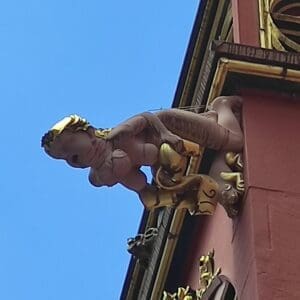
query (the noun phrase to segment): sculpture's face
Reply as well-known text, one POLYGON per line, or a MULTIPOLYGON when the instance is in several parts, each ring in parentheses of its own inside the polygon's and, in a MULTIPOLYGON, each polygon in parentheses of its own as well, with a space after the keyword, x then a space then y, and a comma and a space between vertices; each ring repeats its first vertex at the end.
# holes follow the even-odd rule
POLYGON ((95 154, 95 146, 96 138, 91 135, 86 131, 79 131, 75 132, 67 129, 60 134, 55 139, 51 144, 51 146, 46 152, 52 157, 58 159, 62 159, 66 161, 70 166, 77 168, 85 168, 89 167, 92 160, 95 154))

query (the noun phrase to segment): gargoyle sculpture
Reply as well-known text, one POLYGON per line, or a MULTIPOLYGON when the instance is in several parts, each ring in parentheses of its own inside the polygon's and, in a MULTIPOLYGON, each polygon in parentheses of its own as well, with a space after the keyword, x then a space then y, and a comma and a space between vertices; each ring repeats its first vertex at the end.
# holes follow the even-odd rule
POLYGON ((200 155, 200 147, 210 148, 222 153, 231 152, 240 153, 243 147, 243 135, 237 118, 234 111, 240 109, 242 102, 241 98, 236 96, 217 97, 213 102, 209 111, 201 114, 177 109, 162 110, 157 113, 142 113, 131 118, 112 129, 97 129, 89 124, 86 120, 74 115, 65 118, 57 123, 42 137, 42 146, 51 157, 64 160, 71 166, 77 168, 90 168, 89 180, 91 184, 98 187, 105 186, 111 186, 120 183, 129 189, 137 192, 144 206, 148 209, 152 209, 164 206, 171 206, 179 208, 188 208, 192 214, 211 214, 218 199, 230 215, 224 201, 228 195, 228 185, 222 184, 222 180, 199 174, 185 175, 188 158, 200 155), (151 166, 156 184, 148 184, 144 173, 140 170, 141 166, 151 166))
POLYGON ((154 242, 155 239, 158 234, 158 229, 156 228, 150 228, 146 230, 144 234, 139 234, 133 238, 128 238, 127 243, 128 247, 127 248, 128 252, 135 256, 139 260, 141 265, 145 268, 148 266, 149 260, 154 242))

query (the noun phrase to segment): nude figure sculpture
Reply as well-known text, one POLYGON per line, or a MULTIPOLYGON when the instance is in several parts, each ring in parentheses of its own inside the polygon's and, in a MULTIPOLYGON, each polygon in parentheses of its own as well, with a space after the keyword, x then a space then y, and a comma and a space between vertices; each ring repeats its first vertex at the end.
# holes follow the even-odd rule
MULTIPOLYGON (((91 184, 98 187, 105 186, 112 186, 119 183, 131 190, 137 192, 143 204, 147 209, 151 209, 163 206, 177 206, 184 207, 182 199, 189 194, 189 187, 194 187, 196 182, 202 182, 206 176, 195 175, 186 178, 177 170, 182 162, 186 163, 185 158, 189 156, 198 155, 198 146, 210 148, 223 153, 229 151, 237 153, 241 152, 243 147, 243 134, 234 111, 240 109, 242 101, 240 97, 233 96, 215 98, 209 111, 201 114, 177 109, 162 110, 157 113, 141 113, 131 118, 112 129, 96 129, 85 120, 75 115, 65 118, 53 126, 42 138, 42 146, 48 155, 56 159, 63 159, 71 166, 77 168, 90 168, 89 179, 91 184), (171 197, 169 192, 152 184, 147 183, 145 174, 140 170, 141 166, 150 166, 157 180, 165 181, 162 186, 168 186, 168 178, 172 181, 176 177, 176 173, 180 173, 182 189, 178 189, 178 197, 174 201, 174 192, 171 197), (157 173, 166 153, 171 154, 172 158, 165 169, 172 175, 160 177, 157 173), (172 166, 174 159, 178 162, 172 166)), ((208 186, 217 186, 213 179, 208 178, 208 186)))

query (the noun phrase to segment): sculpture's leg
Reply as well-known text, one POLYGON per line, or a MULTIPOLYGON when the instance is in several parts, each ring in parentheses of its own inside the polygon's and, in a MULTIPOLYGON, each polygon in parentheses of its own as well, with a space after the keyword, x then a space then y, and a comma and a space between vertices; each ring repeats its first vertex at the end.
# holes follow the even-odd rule
POLYGON ((243 135, 237 118, 233 111, 234 110, 241 106, 241 97, 232 96, 230 97, 219 97, 212 103, 212 107, 215 111, 199 114, 192 112, 176 109, 164 110, 157 113, 157 116, 170 131, 184 139, 194 142, 204 147, 219 150, 240 152, 243 147, 243 135))

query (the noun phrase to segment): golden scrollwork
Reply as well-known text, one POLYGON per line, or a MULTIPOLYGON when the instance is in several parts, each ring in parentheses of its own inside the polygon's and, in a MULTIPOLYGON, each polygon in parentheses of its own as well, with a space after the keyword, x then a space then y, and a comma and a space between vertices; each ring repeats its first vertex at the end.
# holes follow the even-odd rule
POLYGON ((167 293, 165 290, 163 293, 163 299, 161 300, 194 300, 196 299, 193 292, 191 291, 189 286, 185 287, 187 288, 178 287, 177 293, 170 294, 172 293, 167 293))
POLYGON ((207 254, 208 255, 201 256, 199 264, 199 266, 200 280, 199 278, 200 289, 196 291, 196 292, 198 299, 201 299, 203 295, 209 287, 211 284, 214 278, 221 273, 221 268, 217 268, 215 271, 214 254, 214 249, 207 254))
POLYGON ((173 202, 173 206, 178 209, 185 208, 189 210, 190 214, 194 215, 201 214, 206 214, 210 215, 214 212, 217 202, 217 197, 218 183, 210 177, 206 175, 195 174, 185 175, 189 157, 193 157, 201 155, 199 145, 196 144, 189 141, 184 141, 184 148, 183 155, 178 154, 169 144, 163 143, 160 149, 160 166, 156 172, 155 181, 161 191, 167 191, 172 194, 173 202))
POLYGON ((172 294, 165 291, 163 292, 163 296, 162 300, 201 300, 214 279, 221 273, 221 268, 215 269, 214 256, 214 249, 206 255, 201 256, 199 262, 199 288, 195 291, 191 290, 189 286, 185 288, 182 287, 178 288, 177 292, 172 294))
POLYGON ((222 179, 226 181, 231 183, 236 190, 240 193, 243 193, 245 189, 243 174, 240 172, 221 172, 220 175, 222 179))
POLYGON ((265 48, 273 48, 280 51, 289 51, 300 52, 300 2, 293 0, 259 0, 260 16, 260 30, 261 46, 265 48))

